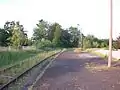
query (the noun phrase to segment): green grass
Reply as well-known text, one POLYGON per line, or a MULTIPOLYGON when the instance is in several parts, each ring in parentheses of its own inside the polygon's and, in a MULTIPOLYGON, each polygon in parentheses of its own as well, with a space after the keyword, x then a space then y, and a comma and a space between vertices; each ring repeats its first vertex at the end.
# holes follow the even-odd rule
POLYGON ((102 58, 107 59, 108 59, 108 56, 98 52, 91 52, 91 53, 96 55, 102 58))
MULTIPOLYGON (((62 51, 60 50, 55 50, 51 51, 43 51, 38 53, 34 56, 26 59, 27 60, 21 60, 23 61, 19 62, 12 67, 6 70, 1 71, 0 74, 4 76, 6 76, 15 77, 19 75, 23 72, 30 68, 39 62, 40 62, 45 59, 45 58, 50 56, 56 53, 57 52, 62 51)), ((6 83, 11 79, 8 78, 0 77, 0 85, 2 85, 6 83)), ((49 58, 50 61, 53 57, 51 59, 49 58)), ((42 62, 41 66, 43 64, 42 62)))
MULTIPOLYGON (((96 52, 92 49, 87 49, 86 51, 90 53, 98 56, 104 59, 105 60, 107 60, 108 59, 108 55, 105 55, 99 52, 96 52)), ((114 61, 118 61, 118 59, 114 58, 111 59, 114 61)))
POLYGON ((0 68, 3 67, 7 66, 11 64, 13 64, 20 61, 25 60, 27 58, 34 56, 39 52, 37 51, 32 51, 28 50, 30 51, 6 51, 0 52, 0 68))

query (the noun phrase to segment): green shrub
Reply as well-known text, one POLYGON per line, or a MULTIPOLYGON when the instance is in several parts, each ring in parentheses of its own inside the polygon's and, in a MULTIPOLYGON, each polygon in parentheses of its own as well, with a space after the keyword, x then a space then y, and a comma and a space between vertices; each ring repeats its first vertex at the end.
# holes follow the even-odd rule
POLYGON ((40 41, 36 44, 36 48, 39 49, 44 49, 49 48, 53 46, 51 41, 47 40, 43 40, 41 41, 40 41))

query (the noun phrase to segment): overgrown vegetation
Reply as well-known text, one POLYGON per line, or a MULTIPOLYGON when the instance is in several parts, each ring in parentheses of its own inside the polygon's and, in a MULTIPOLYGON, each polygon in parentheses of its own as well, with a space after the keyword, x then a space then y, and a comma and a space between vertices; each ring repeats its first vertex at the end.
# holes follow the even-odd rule
POLYGON ((78 47, 78 46, 80 39, 80 30, 76 27, 72 27, 71 25, 71 27, 67 29, 63 29, 61 25, 57 23, 47 24, 49 23, 43 20, 41 20, 37 23, 39 24, 36 24, 36 28, 34 28, 33 39, 34 42, 37 47, 37 48, 52 47, 52 48, 59 47, 68 47, 66 48, 71 47, 78 47))
POLYGON ((25 60, 27 58, 34 56, 38 53, 40 52, 34 51, 2 51, 4 52, 0 52, 0 68, 7 65, 13 64, 20 61, 25 60))
MULTIPOLYGON (((0 55, 0 67, 5 66, 3 65, 8 65, 15 62, 22 60, 23 60, 26 58, 34 56, 37 53, 30 53, 23 50, 22 52, 21 48, 22 50, 22 46, 28 46, 32 45, 36 47, 37 50, 50 50, 58 48, 75 48, 77 47, 86 49, 89 48, 108 48, 109 40, 107 39, 99 39, 96 37, 92 35, 89 35, 85 36, 82 32, 81 33, 79 28, 71 26, 65 29, 64 30, 60 24, 55 22, 56 23, 48 23, 48 22, 41 19, 36 25, 36 26, 33 31, 33 35, 31 39, 28 39, 26 31, 24 30, 24 26, 20 24, 20 22, 13 21, 9 21, 5 22, 4 27, 5 28, 0 29, 0 46, 11 46, 11 47, 19 50, 15 51, 11 51, 1 52, 0 55)), ((116 41, 113 42, 113 48, 118 49, 120 48, 120 37, 118 37, 116 41)))
POLYGON ((116 40, 113 41, 113 48, 117 50, 120 49, 120 36, 118 36, 116 40))
MULTIPOLYGON (((90 48, 108 48, 109 40, 107 39, 99 39, 96 37, 92 35, 89 35, 85 36, 80 30, 76 25, 76 27, 71 26, 65 29, 64 27, 64 30, 60 24, 55 22, 56 23, 48 23, 48 22, 41 19, 36 25, 36 26, 33 30, 33 35, 31 39, 28 39, 26 31, 24 30, 24 26, 19 23, 20 22, 11 21, 7 21, 4 26, 4 28, 1 28, 0 31, 0 46, 12 46, 12 47, 17 49, 21 49, 22 46, 27 46, 32 45, 36 46, 37 49, 53 48, 60 47, 71 48, 75 47, 90 48)), ((117 40, 113 41, 113 48, 118 49, 120 48, 120 37, 118 37, 117 40)))
POLYGON ((0 46, 11 46, 17 49, 19 49, 23 46, 28 44, 28 39, 26 31, 24 29, 23 25, 22 25, 18 22, 12 21, 8 22, 8 20, 5 24, 3 29, 0 29, 0 38, 1 36, 0 42, 0 46))
POLYGON ((84 36, 83 41, 83 48, 107 48, 109 44, 109 40, 107 39, 99 39, 92 35, 86 35, 88 36, 84 36))
POLYGON ((13 65, 12 66, 12 67, 8 69, 6 68, 3 69, 5 70, 1 69, 0 71, 0 75, 2 75, 0 78, 0 85, 2 85, 6 83, 10 80, 10 78, 2 77, 3 76, 15 77, 19 75, 20 74, 33 66, 39 62, 45 59, 45 58, 50 56, 60 51, 61 50, 52 50, 54 51, 50 51, 46 52, 48 51, 42 52, 40 52, 35 55, 36 56, 30 57, 25 59, 20 62, 13 65))

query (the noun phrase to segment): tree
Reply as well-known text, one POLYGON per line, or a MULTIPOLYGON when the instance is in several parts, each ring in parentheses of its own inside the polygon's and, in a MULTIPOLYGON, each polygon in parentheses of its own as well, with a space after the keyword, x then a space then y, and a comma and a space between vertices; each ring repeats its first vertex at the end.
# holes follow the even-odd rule
POLYGON ((109 40, 107 39, 99 39, 100 46, 101 48, 105 48, 106 46, 106 49, 109 45, 109 40))
POLYGON ((115 40, 114 42, 113 40, 113 45, 112 45, 114 49, 118 50, 119 48, 118 44, 119 45, 117 42, 117 40, 115 40))
POLYGON ((52 42, 52 44, 56 47, 78 47, 81 37, 80 39, 80 32, 77 27, 72 27, 72 26, 67 30, 60 27, 62 26, 58 24, 60 23, 55 23, 49 24, 46 22, 42 20, 41 19, 37 25, 36 23, 37 27, 34 29, 34 33, 32 39, 33 37, 33 41, 36 46, 38 46, 37 44, 41 45, 39 43, 44 41, 41 40, 45 39, 43 40, 48 40, 52 42))
POLYGON ((56 32, 56 26, 60 24, 57 23, 52 23, 54 24, 49 25, 48 36, 48 40, 53 41, 55 30, 56 32))
POLYGON ((17 49, 18 47, 20 49, 24 44, 25 46, 27 39, 28 41, 27 35, 24 31, 23 25, 20 25, 19 22, 16 22, 13 28, 12 29, 12 36, 10 38, 11 46, 12 46, 17 49))
POLYGON ((84 45, 84 48, 107 48, 109 43, 109 40, 107 39, 99 39, 97 38, 93 35, 89 35, 85 36, 83 43, 84 41, 83 45, 84 43, 83 47, 84 45))
POLYGON ((120 49, 120 35, 119 37, 118 35, 117 40, 113 41, 113 48, 118 49, 120 49))
POLYGON ((7 46, 8 44, 8 40, 7 39, 9 36, 8 32, 4 29, 1 29, 0 27, 0 46, 7 46))
POLYGON ((68 30, 62 30, 60 39, 61 43, 61 46, 64 47, 71 47, 71 41, 70 43, 71 36, 69 32, 68 34, 68 30))
POLYGON ((33 39, 37 41, 38 40, 40 40, 41 42, 42 38, 46 39, 48 35, 47 30, 48 32, 48 26, 47 22, 46 22, 41 19, 37 25, 36 23, 37 27, 34 29, 33 38, 33 39))
POLYGON ((0 29, 0 45, 2 46, 6 46, 10 45, 18 47, 18 45, 26 45, 28 40, 27 34, 25 33, 23 25, 20 25, 19 22, 11 21, 7 21, 6 23, 5 21, 4 28, 5 29, 0 29))
POLYGON ((33 43, 32 39, 28 39, 27 44, 27 46, 29 46, 33 45, 33 43))
POLYGON ((97 42, 93 42, 93 46, 91 47, 95 48, 99 48, 100 46, 99 42, 95 41, 97 42))
POLYGON ((70 26, 72 27, 69 28, 69 32, 72 37, 71 36, 71 40, 70 40, 73 47, 78 47, 79 43, 80 35, 80 30, 79 32, 78 28, 70 26))
POLYGON ((12 44, 10 42, 10 37, 12 37, 12 31, 15 25, 15 21, 6 21, 4 25, 4 29, 6 33, 7 31, 7 45, 8 45, 12 44))
POLYGON ((92 45, 90 39, 89 40, 86 36, 83 40, 83 48, 92 48, 92 45))
POLYGON ((61 44, 60 38, 61 36, 61 27, 58 23, 55 28, 54 36, 53 41, 52 41, 54 45, 59 47, 61 44))
POLYGON ((117 48, 120 49, 120 36, 118 36, 117 39, 117 48))

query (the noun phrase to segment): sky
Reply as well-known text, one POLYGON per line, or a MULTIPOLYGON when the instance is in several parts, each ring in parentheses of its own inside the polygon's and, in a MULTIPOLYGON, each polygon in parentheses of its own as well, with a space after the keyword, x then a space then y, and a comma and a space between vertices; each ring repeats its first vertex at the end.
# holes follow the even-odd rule
MULTIPOLYGON (((38 20, 42 19, 49 22, 54 23, 52 22, 57 22, 62 25, 63 28, 67 28, 71 26, 77 26, 77 24, 80 24, 79 28, 82 28, 81 31, 82 32, 86 35, 88 34, 92 34, 99 38, 109 38, 110 22, 110 0, 0 0, 0 28, 2 28, 3 27, 5 22, 8 21, 20 21, 20 22, 28 32, 28 36, 31 37, 33 33, 33 28, 35 28, 36 24, 38 21, 38 20)), ((119 35, 120 31, 120 0, 113 0, 113 37, 114 39, 119 35)))

